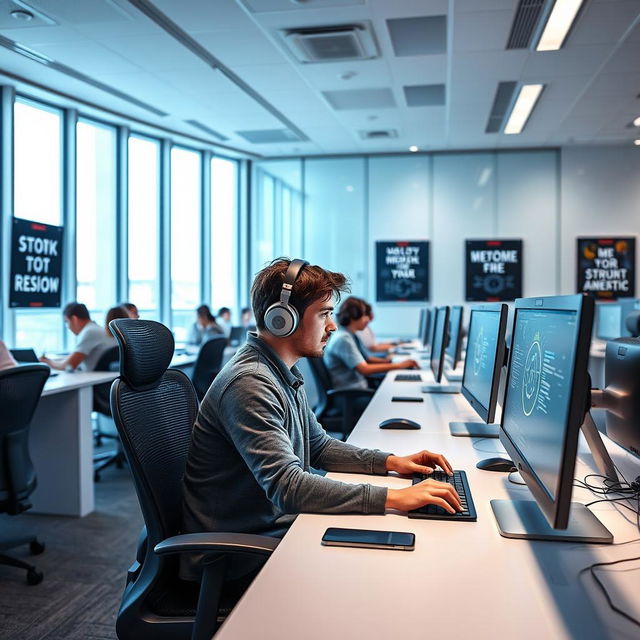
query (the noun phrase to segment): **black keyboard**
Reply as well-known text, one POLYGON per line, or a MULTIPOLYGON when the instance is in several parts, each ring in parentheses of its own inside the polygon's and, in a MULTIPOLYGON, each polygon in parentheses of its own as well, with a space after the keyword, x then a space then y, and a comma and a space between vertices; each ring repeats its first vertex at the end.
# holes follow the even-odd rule
POLYGON ((422 382, 422 378, 420 374, 416 374, 410 373, 412 374, 397 374, 394 379, 394 381, 422 382))
POLYGON ((476 521, 477 517, 475 508, 465 472, 460 470, 454 470, 452 478, 442 471, 435 470, 431 475, 414 474, 413 481, 414 485, 426 479, 430 479, 453 484, 461 500, 463 511, 452 514, 446 511, 443 507, 430 504, 415 510, 409 512, 409 518, 437 519, 445 520, 468 521, 476 521))

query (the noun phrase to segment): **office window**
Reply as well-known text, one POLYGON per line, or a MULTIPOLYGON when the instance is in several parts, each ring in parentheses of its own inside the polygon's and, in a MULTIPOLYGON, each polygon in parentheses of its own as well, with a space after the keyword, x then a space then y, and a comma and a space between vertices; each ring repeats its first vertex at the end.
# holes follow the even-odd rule
POLYGON ((115 129, 86 121, 80 121, 77 125, 77 174, 76 191, 77 195, 76 250, 77 300, 87 305, 93 319, 102 325, 107 309, 119 302, 116 298, 116 277, 117 263, 116 240, 116 134, 115 129))
POLYGON ((150 139, 130 136, 128 146, 129 158, 128 181, 128 299, 138 306, 142 318, 159 320, 158 244, 159 240, 159 142, 150 139))
MULTIPOLYGON (((53 225, 62 225, 62 120, 60 111, 18 98, 14 105, 14 216, 53 225)), ((61 351, 63 344, 63 320, 59 309, 17 309, 15 313, 15 345, 21 347, 32 347, 41 352, 61 351)))
POLYGON ((195 308, 200 304, 201 208, 201 182, 200 178, 201 160, 200 153, 182 148, 174 147, 171 152, 171 307, 172 311, 171 327, 177 341, 184 341, 187 337, 188 328, 193 321, 195 308))
POLYGON ((275 179, 267 172, 259 168, 256 172, 257 184, 256 213, 254 229, 253 269, 254 273, 258 271, 276 257, 275 237, 275 179))
MULTIPOLYGON (((238 234, 238 162, 223 158, 214 157, 211 161, 211 299, 213 312, 223 306, 235 307, 238 282, 237 269, 238 234)), ((247 300, 240 304, 248 304, 247 300)))

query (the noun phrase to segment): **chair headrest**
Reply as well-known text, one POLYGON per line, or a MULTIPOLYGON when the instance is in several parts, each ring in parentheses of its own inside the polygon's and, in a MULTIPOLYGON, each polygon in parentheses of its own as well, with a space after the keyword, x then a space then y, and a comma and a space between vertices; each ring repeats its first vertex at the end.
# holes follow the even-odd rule
POLYGON ((631 333, 633 337, 640 337, 640 311, 636 310, 631 312, 627 317, 625 322, 627 330, 631 333))
POLYGON ((141 391, 155 388, 160 382, 162 377, 169 365, 174 353, 174 339, 170 330, 164 325, 156 321, 127 318, 121 318, 110 321, 109 328, 117 341, 120 351, 120 376, 130 387, 137 391, 141 391))

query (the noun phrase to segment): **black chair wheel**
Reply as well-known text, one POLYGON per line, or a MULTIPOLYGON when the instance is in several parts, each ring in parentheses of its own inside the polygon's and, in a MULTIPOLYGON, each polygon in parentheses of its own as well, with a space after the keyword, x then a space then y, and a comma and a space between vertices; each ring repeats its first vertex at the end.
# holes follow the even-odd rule
POLYGON ((33 555, 38 555, 44 552, 45 548, 45 544, 35 540, 30 543, 30 553, 33 555))
POLYGON ((32 586, 41 583, 43 579, 43 573, 35 569, 29 569, 27 573, 27 583, 32 586))

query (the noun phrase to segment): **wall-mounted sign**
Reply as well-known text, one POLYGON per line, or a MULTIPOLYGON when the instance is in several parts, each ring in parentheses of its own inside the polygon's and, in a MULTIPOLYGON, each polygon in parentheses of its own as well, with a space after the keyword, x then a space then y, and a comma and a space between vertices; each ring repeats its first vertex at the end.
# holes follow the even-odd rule
POLYGON ((429 298, 429 241, 377 241, 376 246, 376 301, 381 302, 426 302, 429 298))
POLYGON ((513 300, 522 296, 522 240, 466 240, 466 301, 504 301, 513 300))
POLYGON ((9 307, 60 307, 61 292, 63 227, 55 226, 14 218, 12 232, 11 274, 9 307))
POLYGON ((617 238, 577 238, 577 291, 586 293, 600 299, 612 299, 635 296, 635 237, 621 237, 617 238))

